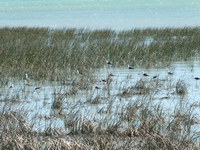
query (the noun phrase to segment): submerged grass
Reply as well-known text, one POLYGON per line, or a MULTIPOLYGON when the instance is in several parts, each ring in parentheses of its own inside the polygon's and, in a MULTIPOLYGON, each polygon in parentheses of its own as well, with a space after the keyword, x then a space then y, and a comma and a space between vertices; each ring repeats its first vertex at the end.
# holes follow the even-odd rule
POLYGON ((1 77, 12 76, 17 77, 15 76, 21 77, 26 73, 27 73, 37 80, 42 79, 59 80, 72 75, 78 70, 84 71, 85 74, 88 74, 90 69, 103 67, 109 59, 116 66, 126 66, 130 64, 134 66, 147 66, 145 67, 153 66, 166 65, 172 61, 189 59, 200 51, 200 28, 184 28, 144 29, 136 29, 127 31, 101 30, 73 29, 54 30, 47 28, 28 28, 24 27, 14 28, 5 28, 0 28, 0 65, 1 77))
MULTIPOLYGON (((30 115, 31 110, 29 108, 25 109, 27 102, 17 104, 13 103, 14 97, 7 95, 1 97, 0 130, 0 149, 87 149, 95 149, 99 150, 104 149, 186 149, 194 150, 199 149, 199 138, 198 133, 194 129, 199 123, 196 111, 197 107, 193 105, 184 105, 181 97, 180 102, 175 108, 171 108, 170 112, 166 110, 162 104, 156 103, 153 101, 160 98, 155 94, 157 90, 162 91, 169 87, 179 95, 181 95, 187 86, 181 79, 175 84, 163 84, 168 81, 157 80, 145 78, 146 79, 138 79, 133 86, 125 85, 121 84, 115 87, 119 94, 123 91, 123 95, 110 93, 105 92, 113 88, 111 83, 107 89, 96 89, 94 84, 92 89, 82 88, 82 85, 72 82, 70 86, 62 86, 54 89, 52 99, 48 101, 50 106, 43 106, 39 110, 37 106, 31 107, 35 113, 30 115), (69 92, 75 88, 80 88, 75 95, 69 92), (83 91, 86 92, 84 96, 83 91)), ((43 101, 37 99, 36 95, 32 95, 31 101, 35 101, 36 104, 43 101)), ((23 91, 19 94, 28 97, 28 93, 23 91)), ((4 92, 9 92, 16 90, 8 88, 4 92)), ((172 97, 171 100, 166 100, 171 102, 175 101, 172 97)), ((82 82, 90 82, 87 80, 82 80, 82 82)), ((37 91, 32 87, 33 93, 37 91)), ((28 88, 26 84, 24 88, 28 88)), ((29 92, 31 92, 30 86, 29 92)))
POLYGON ((161 105, 152 105, 150 101, 146 102, 141 100, 137 100, 131 104, 126 105, 119 115, 118 113, 119 119, 111 121, 111 116, 108 114, 100 120, 96 120, 95 116, 89 119, 83 118, 80 110, 74 112, 72 111, 64 117, 65 130, 57 128, 54 126, 50 125, 43 131, 39 129, 37 130, 34 129, 34 119, 32 123, 26 122, 27 114, 22 111, 3 111, 0 116, 0 120, 1 124, 0 129, 0 148, 3 149, 87 149, 85 150, 94 149, 100 150, 103 149, 178 149, 189 149, 194 150, 199 149, 198 143, 199 137, 193 133, 192 128, 197 120, 193 112, 194 107, 188 107, 178 108, 169 116, 163 109, 161 105))

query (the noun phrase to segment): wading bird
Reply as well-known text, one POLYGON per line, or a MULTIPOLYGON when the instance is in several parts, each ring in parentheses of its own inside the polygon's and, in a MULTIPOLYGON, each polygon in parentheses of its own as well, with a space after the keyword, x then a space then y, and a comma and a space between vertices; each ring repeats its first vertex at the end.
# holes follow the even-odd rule
POLYGON ((173 75, 173 72, 169 71, 168 70, 168 75, 173 75))
POLYGON ((95 89, 99 90, 100 88, 101 87, 95 86, 95 89))
POLYGON ((115 74, 114 76, 111 72, 108 76, 108 77, 115 76, 115 74))
POLYGON ((30 86, 29 81, 30 83, 30 79, 27 73, 25 73, 24 82, 25 85, 30 86))
POLYGON ((107 65, 112 66, 112 62, 108 60, 106 61, 107 65))
POLYGON ((35 90, 37 90, 41 88, 42 87, 36 87, 35 90))
POLYGON ((200 77, 196 77, 193 75, 192 75, 195 80, 200 80, 200 77))
POLYGON ((154 78, 152 79, 155 79, 160 75, 156 75, 152 77, 154 78))
POLYGON ((82 76, 84 74, 78 70, 77 69, 77 74, 82 76))
POLYGON ((128 64, 128 69, 133 69, 133 67, 128 64))
POLYGON ((143 72, 142 71, 143 76, 149 76, 147 73, 143 72))
POLYGON ((11 85, 9 87, 10 89, 14 87, 14 84, 12 82, 11 85))
POLYGON ((30 78, 29 78, 27 73, 25 73, 25 80, 30 80, 30 78))
POLYGON ((103 79, 100 81, 107 83, 108 81, 108 79, 103 79))

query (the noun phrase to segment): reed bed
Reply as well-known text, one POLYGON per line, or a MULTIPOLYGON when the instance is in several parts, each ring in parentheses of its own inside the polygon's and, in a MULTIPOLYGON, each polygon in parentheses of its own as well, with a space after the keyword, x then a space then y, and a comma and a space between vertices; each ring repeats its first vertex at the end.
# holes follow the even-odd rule
POLYGON ((65 130, 57 128, 51 125, 47 126, 45 130, 41 131, 40 129, 35 130, 33 127, 34 125, 34 119, 32 123, 26 122, 27 114, 22 111, 5 111, 1 113, 0 119, 1 123, 0 130, 0 148, 3 149, 87 149, 95 149, 99 150, 104 149, 178 149, 189 149, 194 150, 199 149, 199 136, 195 134, 192 130, 193 125, 197 124, 195 115, 193 113, 193 107, 177 108, 170 116, 164 112, 162 106, 158 105, 150 105, 150 103, 141 102, 141 100, 138 100, 133 103, 126 106, 118 116, 121 119, 110 121, 111 117, 108 112, 103 120, 97 120, 95 118, 86 119, 82 119, 81 112, 78 111, 68 114, 68 118, 64 117, 65 126, 65 130))
POLYGON ((101 30, 75 29, 64 29, 60 30, 47 28, 28 28, 24 27, 14 28, 0 28, 0 67, 1 77, 16 76, 21 77, 26 73, 30 74, 35 80, 45 79, 52 80, 60 80, 66 77, 72 76, 77 70, 81 71, 87 74, 94 68, 101 68, 105 65, 107 60, 111 61, 114 66, 127 66, 127 64, 140 67, 162 66, 166 66, 174 61, 181 60, 187 60, 199 53, 200 39, 199 32, 200 34, 200 28, 186 28, 142 29, 135 29, 127 31, 101 30))

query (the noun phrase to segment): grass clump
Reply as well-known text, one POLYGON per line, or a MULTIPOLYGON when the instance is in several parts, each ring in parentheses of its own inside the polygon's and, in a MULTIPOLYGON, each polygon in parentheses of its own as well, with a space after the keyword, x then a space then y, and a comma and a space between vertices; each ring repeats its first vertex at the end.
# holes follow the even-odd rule
POLYGON ((187 87, 186 83, 182 80, 178 80, 178 82, 176 84, 176 93, 179 95, 185 95, 187 92, 187 87))

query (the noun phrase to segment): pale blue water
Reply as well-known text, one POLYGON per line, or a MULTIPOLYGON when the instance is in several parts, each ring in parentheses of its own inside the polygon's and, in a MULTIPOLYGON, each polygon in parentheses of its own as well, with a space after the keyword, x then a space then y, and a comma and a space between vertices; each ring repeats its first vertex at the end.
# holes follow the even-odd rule
POLYGON ((200 1, 198 0, 130 0, 55 0, 0 0, 0 27, 5 26, 45 26, 57 28, 69 27, 98 29, 107 28, 115 29, 119 30, 135 28, 154 27, 173 27, 196 26, 200 26, 200 1))
MULTIPOLYGON (((96 78, 96 82, 92 84, 92 88, 86 90, 80 89, 78 84, 75 86, 70 84, 64 85, 57 82, 45 82, 41 83, 30 79, 29 85, 25 85, 23 80, 9 80, 8 85, 5 85, 0 88, 0 111, 25 111, 29 116, 34 122, 35 128, 43 130, 47 121, 43 118, 46 116, 51 116, 58 115, 60 109, 57 113, 52 109, 52 105, 55 99, 59 99, 57 98, 62 95, 63 105, 62 114, 68 115, 78 111, 82 117, 92 120, 97 120, 102 121, 106 114, 99 113, 100 110, 106 110, 109 105, 109 102, 112 102, 112 112, 111 116, 117 116, 117 114, 123 111, 124 107, 132 104, 137 100, 145 100, 146 103, 151 102, 151 105, 159 104, 163 107, 163 112, 170 115, 180 107, 187 106, 187 109, 192 106, 192 113, 196 114, 198 121, 200 117, 200 102, 199 100, 200 94, 199 90, 200 86, 199 80, 195 80, 192 75, 199 77, 200 71, 199 69, 200 65, 200 57, 195 57, 193 62, 175 62, 170 68, 166 69, 162 68, 158 69, 152 68, 147 69, 137 68, 131 70, 127 68, 118 68, 106 66, 93 74, 96 78), (128 97, 118 96, 123 90, 135 86, 138 81, 143 81, 146 87, 150 87, 151 91, 147 94, 133 94, 128 97), (186 96, 182 97, 176 93, 176 84, 180 79, 186 84, 187 90, 186 96), (107 85, 100 80, 106 79, 109 73, 114 74, 110 86, 110 93, 111 97, 109 99, 107 85), (98 96, 102 97, 101 103, 93 105, 87 101, 93 101, 98 96), (73 89, 78 89, 78 93, 74 95, 66 94, 73 89), (150 76, 144 77, 141 71, 145 71, 150 76), (167 71, 173 71, 174 75, 168 75, 167 71), (159 75, 159 78, 153 79, 154 75, 159 75), (95 86, 101 87, 96 91, 95 86), (41 88, 37 90, 34 88, 39 86, 41 88), (13 84, 12 88, 9 87, 13 84)), ((50 120, 48 124, 56 127, 63 128, 63 119, 57 116, 50 120)), ((195 132, 200 132, 200 125, 198 124, 193 127, 195 132)), ((111 123, 114 119, 110 119, 111 123)))

